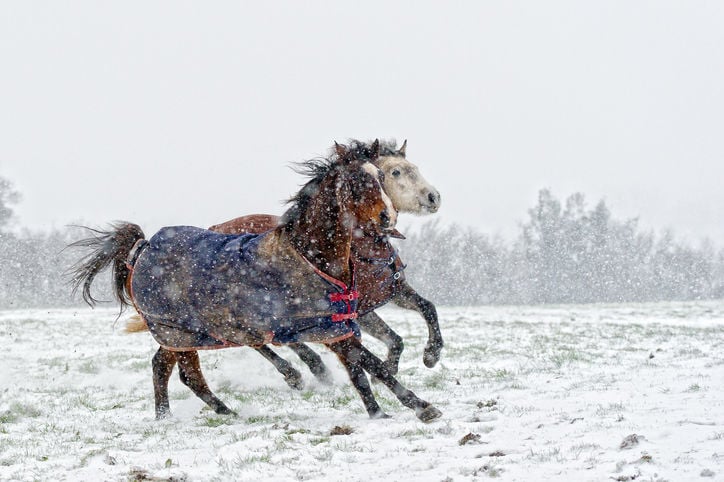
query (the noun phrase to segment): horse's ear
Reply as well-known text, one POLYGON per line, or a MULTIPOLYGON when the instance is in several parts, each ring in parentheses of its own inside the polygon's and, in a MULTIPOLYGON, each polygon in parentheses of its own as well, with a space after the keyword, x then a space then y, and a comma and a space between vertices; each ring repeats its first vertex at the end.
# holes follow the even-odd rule
POLYGON ((335 151, 339 159, 343 159, 345 156, 347 152, 344 146, 338 144, 335 140, 334 145, 335 151))
POLYGON ((372 159, 376 159, 379 157, 380 151, 380 146, 379 139, 375 139, 375 141, 371 144, 370 149, 370 158, 372 159))
POLYGON ((402 145, 398 151, 398 155, 402 157, 406 157, 406 152, 407 140, 405 139, 402 145))

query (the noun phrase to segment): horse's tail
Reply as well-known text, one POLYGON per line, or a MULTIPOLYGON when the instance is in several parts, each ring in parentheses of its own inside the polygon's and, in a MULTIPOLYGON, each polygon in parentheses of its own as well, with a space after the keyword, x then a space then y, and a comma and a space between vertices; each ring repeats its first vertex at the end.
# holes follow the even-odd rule
POLYGON ((112 224, 110 231, 104 231, 86 228, 94 233, 94 236, 74 242, 69 246, 74 247, 92 248, 91 252, 76 263, 69 271, 74 294, 82 287, 82 295, 85 302, 92 306, 99 301, 92 296, 91 285, 96 275, 112 264, 113 268, 114 293, 121 305, 121 311, 131 304, 130 296, 126 289, 126 283, 130 274, 130 270, 126 264, 130 253, 137 241, 146 238, 139 225, 123 222, 112 224))
POLYGON ((123 330, 127 333, 135 333, 140 332, 149 331, 148 325, 144 319, 139 315, 133 315, 126 323, 125 330, 123 330))

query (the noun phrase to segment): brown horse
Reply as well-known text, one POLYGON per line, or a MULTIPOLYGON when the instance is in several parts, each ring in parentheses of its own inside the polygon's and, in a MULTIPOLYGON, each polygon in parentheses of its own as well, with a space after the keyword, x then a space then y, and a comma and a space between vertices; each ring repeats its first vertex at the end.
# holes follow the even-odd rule
MULTIPOLYGON (((386 364, 392 374, 397 374, 400 357, 404 347, 402 338, 383 321, 373 310, 391 301, 401 307, 416 310, 422 315, 428 325, 428 339, 423 358, 424 364, 431 368, 438 362, 443 344, 435 306, 416 292, 405 280, 404 265, 391 244, 389 237, 403 237, 395 232, 382 235, 362 230, 352 241, 352 258, 355 264, 360 297, 358 308, 360 325, 364 332, 382 341, 388 348, 386 364)), ((381 146, 381 154, 374 163, 384 172, 383 187, 397 211, 418 214, 437 212, 440 205, 440 196, 437 190, 427 182, 413 163, 406 159, 406 140, 398 150, 393 142, 384 142, 381 146)), ((241 217, 210 227, 213 231, 230 234, 261 233, 275 228, 279 222, 279 217, 265 214, 256 214, 241 217)), ((274 364, 291 388, 302 389, 301 375, 294 367, 268 347, 258 347, 257 351, 274 364)), ((291 344, 290 348, 306 363, 317 378, 326 382, 329 378, 327 369, 319 356, 305 344, 291 344)))
POLYGON ((354 143, 333 159, 308 161, 305 172, 312 178, 291 201, 291 205, 276 228, 261 235, 225 235, 197 228, 180 226, 164 228, 147 240, 139 227, 130 223, 117 224, 112 231, 96 231, 96 236, 72 244, 93 250, 72 269, 74 292, 82 287, 83 297, 92 307, 95 302, 90 289, 96 274, 113 264, 115 293, 123 308, 131 303, 145 321, 160 347, 153 359, 153 376, 157 419, 169 414, 168 382, 174 366, 178 363, 181 381, 218 413, 233 413, 208 387, 199 364, 198 349, 308 341, 324 343, 336 354, 346 369, 371 418, 386 417, 375 399, 364 370, 381 380, 405 406, 414 409, 418 418, 427 422, 441 416, 440 411, 401 385, 381 361, 361 344, 357 324, 355 277, 351 256, 351 245, 356 225, 381 233, 394 227, 397 214, 380 184, 381 172, 369 161, 379 156, 379 146, 354 143))

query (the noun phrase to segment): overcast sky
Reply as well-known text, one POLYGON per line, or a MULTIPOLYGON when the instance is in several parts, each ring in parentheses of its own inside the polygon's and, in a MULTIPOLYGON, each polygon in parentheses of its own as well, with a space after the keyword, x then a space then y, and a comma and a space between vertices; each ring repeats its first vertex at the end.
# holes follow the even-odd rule
MULTIPOLYGON (((295 192, 303 179, 288 168, 289 163, 325 153, 334 140, 385 138, 408 139, 408 157, 443 194, 439 220, 471 226, 489 233, 515 234, 544 186, 562 198, 580 190, 592 206, 603 197, 617 218, 639 216, 644 227, 670 228, 693 241, 705 235, 724 245, 724 1, 458 2, 300 2, 10 2, 0 2, 0 175, 10 180, 24 197, 16 209, 18 225, 42 230, 80 220, 97 226, 116 219, 138 222, 149 235, 163 225, 186 224, 205 226, 253 212, 282 213, 281 201, 295 192)), ((411 217, 401 217, 399 227, 409 226, 411 217)))

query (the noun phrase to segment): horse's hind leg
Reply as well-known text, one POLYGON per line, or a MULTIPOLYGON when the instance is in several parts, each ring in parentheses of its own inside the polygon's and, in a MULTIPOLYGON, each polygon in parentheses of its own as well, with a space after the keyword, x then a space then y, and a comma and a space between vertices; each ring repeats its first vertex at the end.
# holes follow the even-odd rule
POLYGON ((358 319, 358 321, 363 330, 375 338, 380 339, 388 348, 387 359, 384 363, 389 370, 390 374, 395 375, 398 371, 399 362, 401 354, 404 348, 404 344, 402 338, 387 325, 385 321, 374 312, 371 312, 358 319))
POLYGON ((440 358, 440 354, 444 344, 439 325, 437 313, 434 304, 421 296, 411 287, 406 282, 402 282, 398 287, 398 291, 392 301, 400 307, 417 311, 422 315, 426 322, 428 327, 428 341, 424 351, 423 360, 425 365, 429 368, 435 367, 440 358))
POLYGON ((188 387, 202 400, 218 414, 236 414, 230 409, 217 397, 212 393, 202 373, 199 360, 198 352, 194 351, 184 351, 182 352, 177 352, 176 356, 178 360, 180 376, 182 383, 188 387))
POLYGON ((155 414, 157 420, 167 417, 170 413, 170 409, 168 393, 168 383, 174 367, 176 363, 176 355, 172 352, 160 346, 152 360, 153 379, 155 403, 155 414))
POLYGON ((331 384, 332 380, 331 374, 319 355, 313 350, 303 343, 286 345, 295 352, 305 364, 307 364, 310 370, 319 381, 325 384, 331 384))
POLYGON ((429 403, 419 398, 411 391, 407 389, 398 382, 385 366, 383 362, 363 346, 357 338, 351 337, 342 341, 334 343, 328 345, 338 356, 350 373, 351 379, 361 396, 369 414, 374 418, 384 414, 377 404, 364 374, 359 375, 363 369, 380 380, 391 390, 404 406, 413 409, 420 420, 428 422, 440 417, 442 413, 429 403))
POLYGON ((283 375, 285 380, 289 387, 300 391, 303 387, 302 375, 287 361, 274 352, 270 347, 264 345, 254 349, 272 363, 279 373, 283 375))

